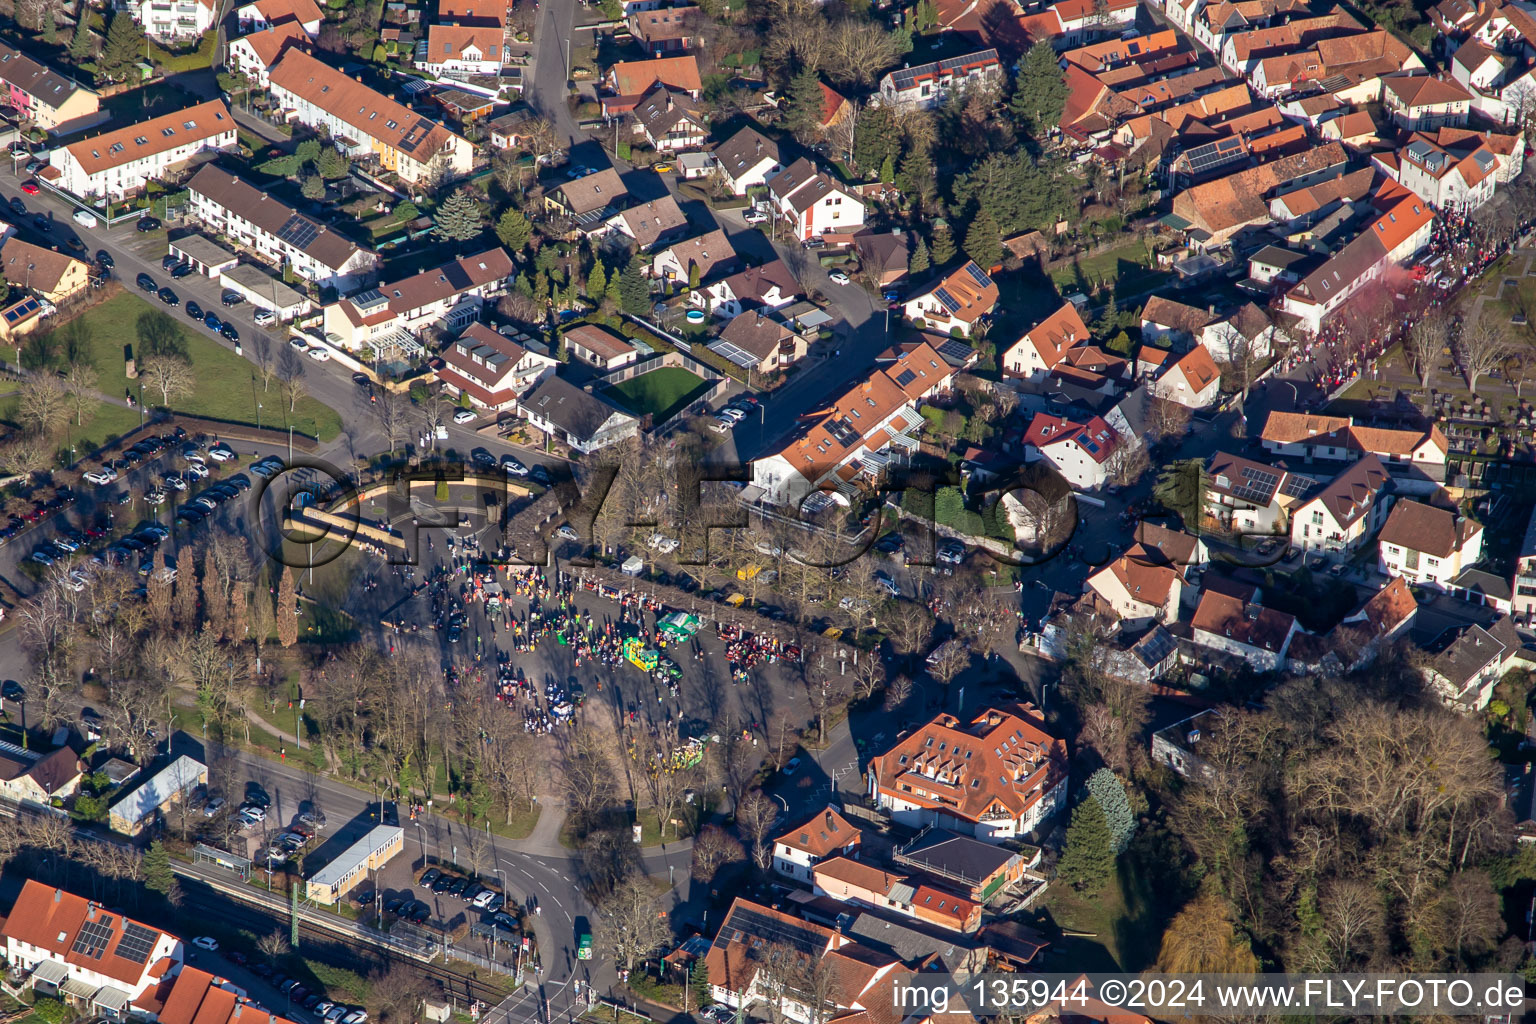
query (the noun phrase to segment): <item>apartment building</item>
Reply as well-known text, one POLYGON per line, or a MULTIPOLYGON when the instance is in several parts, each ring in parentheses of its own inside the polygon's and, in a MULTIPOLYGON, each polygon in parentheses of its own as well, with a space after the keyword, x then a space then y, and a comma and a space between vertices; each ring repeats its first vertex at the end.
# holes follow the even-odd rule
POLYGON ((204 165, 188 183, 191 208, 197 222, 205 230, 217 232, 275 266, 291 268, 294 274, 321 287, 333 287, 343 292, 358 288, 376 272, 380 262, 378 255, 332 229, 301 214, 268 193, 213 165, 204 165))
POLYGON ((60 188, 84 199, 104 199, 116 201, 141 192, 149 180, 163 180, 183 169, 189 159, 205 151, 234 149, 238 143, 236 123, 222 100, 212 100, 192 107, 155 117, 132 126, 93 136, 52 151, 50 166, 41 173, 60 188))
POLYGON ((512 408, 519 397, 556 370, 558 361, 548 356, 531 351, 480 323, 468 325, 460 337, 443 349, 441 355, 443 364, 435 373, 450 395, 467 395, 473 405, 494 412, 512 408))
POLYGON ((324 15, 314 0, 256 0, 237 7, 235 12, 240 34, 247 34, 287 23, 295 23, 311 38, 317 37, 324 15))
POLYGON ((1005 78, 997 50, 989 49, 889 72, 880 80, 878 94, 880 105, 909 109, 934 109, 946 103, 951 96, 977 86, 999 89, 1005 78))
POLYGON ((272 101, 289 118, 317 128, 323 126, 330 132, 333 143, 354 159, 374 159, 381 171, 392 173, 408 184, 434 180, 444 173, 451 178, 465 176, 472 170, 473 148, 470 142, 439 124, 411 110, 298 49, 289 49, 270 73, 272 101))
POLYGON ((782 448, 752 461, 752 481, 762 499, 771 503, 796 505, 814 489, 855 489, 882 476, 893 458, 916 450, 917 443, 910 433, 922 422, 917 403, 946 387, 955 370, 929 345, 918 342, 886 366, 879 366, 833 401, 826 411, 796 431, 782 448))
POLYGON ((454 331, 477 320, 486 298, 498 294, 515 271, 507 251, 498 247, 341 299, 324 307, 323 322, 327 338, 353 352, 397 341, 409 349, 414 346, 400 336, 416 337, 428 328, 441 326, 454 331))
POLYGON ((100 96, 95 91, 46 66, 7 43, 0 42, 0 95, 17 114, 45 131, 73 131, 106 118, 99 105, 100 96))
POLYGON ((1114 610, 1123 628, 1136 629, 1155 623, 1170 622, 1177 620, 1182 582, 1180 571, 1139 545, 1134 545, 1121 556, 1087 579, 1086 586, 1114 610))
POLYGON ((306 46, 312 39, 298 22, 287 21, 276 25, 268 25, 247 35, 230 40, 227 49, 226 63, 233 72, 244 75, 258 88, 265 89, 270 86, 270 72, 290 46, 306 46))
POLYGON ((1378 457, 1391 475, 1399 492, 1416 495, 1429 495, 1439 489, 1445 478, 1448 441, 1437 425, 1431 424, 1421 429, 1380 428, 1356 425, 1351 418, 1279 411, 1272 411, 1261 431, 1260 439, 1266 450, 1282 456, 1301 458, 1308 462, 1325 461, 1351 461, 1372 453, 1378 457))
POLYGON ((901 823, 917 827, 932 825, 994 843, 1019 838, 1035 830, 1064 804, 1067 787, 1066 743, 1046 730, 1044 719, 1031 704, 985 709, 966 722, 946 712, 913 730, 884 753, 872 758, 868 768, 868 796, 901 823))
POLYGON ((1292 545, 1306 552, 1348 553, 1358 549, 1381 525, 1391 504, 1390 485, 1391 478, 1376 455, 1367 455, 1338 475, 1322 489, 1299 505, 1292 516, 1290 534, 1292 545))
POLYGON ((135 18, 150 38, 163 43, 172 43, 196 39, 213 26, 216 13, 216 0, 140 0, 132 8, 135 18))

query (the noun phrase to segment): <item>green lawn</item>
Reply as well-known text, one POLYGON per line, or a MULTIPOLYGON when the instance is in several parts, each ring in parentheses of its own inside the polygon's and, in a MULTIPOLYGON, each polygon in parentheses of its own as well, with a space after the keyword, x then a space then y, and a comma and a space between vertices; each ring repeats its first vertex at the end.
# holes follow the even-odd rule
POLYGON ((1057 924, 1068 934, 1052 951, 1071 971, 1136 972, 1148 967, 1156 958, 1165 924, 1156 905, 1158 897, 1136 869, 1133 858, 1123 855, 1119 860, 1117 877, 1096 897, 1079 894, 1059 878, 1049 891, 1044 904, 1057 924))
POLYGON ((662 422, 679 411, 710 385, 696 374, 680 367, 664 367, 637 376, 606 389, 605 395, 636 414, 651 413, 656 423, 662 422))
MULTIPOLYGON (((97 404, 94 411, 87 414, 82 425, 76 426, 72 416, 60 441, 60 449, 75 448, 75 460, 82 459, 96 449, 140 426, 140 411, 103 401, 97 404)), ((0 398, 0 421, 15 424, 18 399, 14 397, 0 398)))
MULTIPOLYGON (((313 398, 303 398, 290 418, 275 385, 264 395, 250 363, 220 342, 188 329, 183 319, 179 321, 196 377, 196 386, 191 394, 171 403, 175 411, 233 422, 255 424, 258 417, 257 401, 262 400, 261 423, 272 428, 292 425, 297 431, 328 441, 340 433, 340 414, 313 398)), ((135 294, 126 291, 82 314, 90 329, 92 361, 98 371, 100 391, 117 397, 129 392, 124 354, 138 345, 135 324, 142 313, 158 309, 135 294)), ((146 391, 145 402, 154 402, 146 391)), ((131 392, 137 397, 137 382, 131 392)))
POLYGON ((1065 295, 1079 290, 1079 269, 1084 283, 1091 286, 1103 283, 1112 285, 1118 292, 1129 293, 1152 286, 1168 276, 1167 272, 1158 270, 1151 266, 1146 246, 1139 240, 1132 239, 1121 245, 1079 260, 1074 264, 1069 262, 1051 271, 1049 275, 1065 295))

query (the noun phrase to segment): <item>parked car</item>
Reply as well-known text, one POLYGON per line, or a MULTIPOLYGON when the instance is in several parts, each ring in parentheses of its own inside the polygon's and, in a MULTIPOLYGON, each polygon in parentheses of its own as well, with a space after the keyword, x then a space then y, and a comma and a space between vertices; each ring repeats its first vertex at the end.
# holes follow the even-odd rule
POLYGON ((216 940, 208 936, 199 936, 192 939, 192 944, 201 949, 212 952, 216 952, 219 946, 216 940))
POLYGON ((142 290, 148 292, 154 292, 159 288, 154 279, 148 273, 141 273, 137 275, 136 282, 137 286, 142 290))
POLYGON ((157 293, 158 297, 164 304, 173 308, 180 304, 179 296, 169 287, 161 287, 157 293))
POLYGON ((828 277, 831 282, 841 286, 851 284, 851 279, 848 274, 840 270, 834 270, 829 273, 828 277))
POLYGON ((476 414, 472 411, 467 409, 461 409, 453 414, 453 422, 457 424, 462 424, 471 422, 477 418, 476 414))
POLYGON ((135 226, 137 231, 142 232, 149 232, 159 230, 161 226, 161 222, 157 218, 151 217, 142 217, 137 221, 135 226))
POLYGON ((188 301, 185 307, 185 311, 188 317, 196 321, 202 321, 205 315, 204 311, 198 303, 194 301, 188 301))
POLYGON ((254 323, 259 326, 266 326, 274 323, 276 318, 274 313, 269 309, 262 308, 254 311, 252 318, 254 323))
POLYGON ((203 808, 203 813, 205 817, 213 818, 227 805, 227 801, 222 797, 213 797, 203 808))

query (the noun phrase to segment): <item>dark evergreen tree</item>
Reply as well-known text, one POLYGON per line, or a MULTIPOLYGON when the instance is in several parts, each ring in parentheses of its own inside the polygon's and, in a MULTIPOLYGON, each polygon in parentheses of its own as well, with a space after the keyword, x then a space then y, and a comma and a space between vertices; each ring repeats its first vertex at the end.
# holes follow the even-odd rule
POLYGON ((810 144, 820 135, 823 101, 821 82, 814 68, 807 67, 791 79, 786 93, 782 125, 803 143, 810 144))
POLYGON ((460 188, 449 195, 439 207, 436 215, 433 231, 438 237, 457 242, 463 242, 478 236, 482 230, 480 204, 467 190, 460 188))
POLYGON ((644 316, 649 313, 650 301, 648 285, 641 273, 641 261, 635 256, 621 274, 619 281, 621 304, 625 312, 633 316, 644 316))
POLYGON ((918 235, 916 242, 909 255, 909 274, 915 278, 927 272, 931 266, 931 259, 928 247, 922 238, 918 235))
POLYGON ((1003 251, 1000 232, 996 221, 986 209, 981 209, 971 221, 964 240, 964 248, 966 255, 984 270, 989 272, 1003 263, 1003 251))
POLYGON ((1111 832, 1103 809, 1093 796, 1086 796, 1074 810, 1066 834, 1065 848, 1056 868, 1061 878, 1080 891, 1091 894, 1099 893, 1115 877, 1114 837, 1111 832))
POLYGON ((1059 124, 1068 92, 1060 66, 1058 53, 1049 42, 1043 41, 1033 45, 1026 55, 1019 73, 1011 108, 1021 127, 1033 136, 1042 137, 1053 127, 1059 124))
POLYGON ((944 267, 954 259, 956 254, 955 244, 947 222, 942 219, 935 221, 930 247, 930 252, 933 263, 940 268, 944 267))
POLYGON ((98 78, 108 81, 120 81, 127 77, 130 69, 145 57, 147 42, 143 31, 128 11, 120 11, 112 16, 103 50, 98 62, 98 78))
POLYGON ((89 27, 88 18, 83 14, 78 18, 70 43, 69 52, 71 59, 77 62, 82 62, 89 59, 93 53, 93 42, 89 27))

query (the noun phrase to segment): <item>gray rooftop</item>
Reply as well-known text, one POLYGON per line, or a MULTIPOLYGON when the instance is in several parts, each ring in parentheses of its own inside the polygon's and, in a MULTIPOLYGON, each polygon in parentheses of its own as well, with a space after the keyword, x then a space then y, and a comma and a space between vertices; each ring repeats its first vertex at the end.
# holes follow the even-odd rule
POLYGON ((143 784, 110 807, 110 814, 134 824, 141 822, 172 798, 190 791, 206 778, 207 766, 183 754, 143 784))
POLYGON ((386 848, 403 836, 403 828, 399 826, 378 825, 311 877, 309 881, 318 885, 335 886, 361 865, 365 864, 373 854, 386 848))

